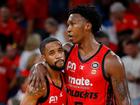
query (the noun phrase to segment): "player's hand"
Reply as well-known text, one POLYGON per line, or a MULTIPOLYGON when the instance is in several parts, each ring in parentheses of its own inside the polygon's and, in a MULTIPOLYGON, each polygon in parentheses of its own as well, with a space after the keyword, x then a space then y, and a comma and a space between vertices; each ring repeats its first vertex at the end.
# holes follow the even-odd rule
POLYGON ((46 85, 44 86, 40 84, 39 83, 39 87, 35 89, 36 88, 32 87, 32 85, 33 81, 31 84, 27 86, 26 90, 26 94, 30 97, 35 100, 38 100, 39 98, 44 96, 46 92, 47 88, 46 90, 46 85))
POLYGON ((35 90, 33 86, 32 88, 32 82, 29 86, 29 83, 27 86, 25 95, 23 99, 21 100, 20 105, 36 105, 39 98, 44 96, 46 92, 47 89, 42 88, 41 84, 38 88, 38 89, 35 90))
POLYGON ((45 87, 42 88, 45 88, 46 86, 46 83, 45 76, 47 75, 46 68, 43 63, 38 63, 34 65, 31 70, 28 80, 28 84, 31 85, 32 85, 32 88, 33 86, 35 90, 38 89, 39 86, 42 85, 40 86, 45 86, 45 87))

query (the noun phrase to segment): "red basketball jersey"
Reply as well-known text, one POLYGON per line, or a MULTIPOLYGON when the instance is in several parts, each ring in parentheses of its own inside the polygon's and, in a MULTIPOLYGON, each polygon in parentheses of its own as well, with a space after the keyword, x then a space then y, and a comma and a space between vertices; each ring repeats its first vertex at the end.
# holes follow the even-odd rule
POLYGON ((84 61, 81 60, 80 55, 78 51, 78 45, 75 45, 72 49, 66 63, 66 66, 65 71, 67 76, 66 77, 66 84, 68 96, 68 105, 113 105, 113 94, 112 89, 109 83, 108 78, 105 77, 104 72, 104 62, 105 56, 109 53, 110 49, 105 46, 101 44, 97 52, 91 57, 88 60, 84 61))
POLYGON ((48 91, 46 97, 44 98, 39 99, 39 103, 38 101, 39 105, 66 105, 67 101, 66 88, 64 82, 64 80, 61 74, 62 86, 61 88, 56 86, 53 82, 51 83, 49 83, 49 80, 47 84, 49 84, 48 87, 48 91))

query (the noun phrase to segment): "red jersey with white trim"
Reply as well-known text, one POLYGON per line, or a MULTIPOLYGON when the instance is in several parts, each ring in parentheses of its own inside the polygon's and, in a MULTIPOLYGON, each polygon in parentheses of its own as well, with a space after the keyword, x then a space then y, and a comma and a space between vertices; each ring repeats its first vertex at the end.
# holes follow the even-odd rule
POLYGON ((104 45, 100 44, 100 46, 97 52, 91 57, 88 60, 84 61, 81 60, 80 55, 78 51, 78 45, 75 45, 72 49, 66 63, 66 66, 65 71, 67 76, 66 77, 66 84, 68 96, 68 105, 114 105, 113 102, 113 94, 112 89, 109 83, 108 78, 105 77, 104 72, 104 61, 105 57, 109 52, 111 50, 104 45))
MULTIPOLYGON (((66 88, 64 82, 64 80, 61 74, 62 87, 59 87, 57 86, 52 82, 53 83, 49 83, 49 86, 46 88, 48 88, 46 97, 45 98, 41 98, 38 103, 40 104, 38 105, 66 105, 67 101, 67 96, 66 98, 67 94, 66 96, 67 92, 66 94, 66 88)), ((48 83, 46 84, 48 85, 48 83)))

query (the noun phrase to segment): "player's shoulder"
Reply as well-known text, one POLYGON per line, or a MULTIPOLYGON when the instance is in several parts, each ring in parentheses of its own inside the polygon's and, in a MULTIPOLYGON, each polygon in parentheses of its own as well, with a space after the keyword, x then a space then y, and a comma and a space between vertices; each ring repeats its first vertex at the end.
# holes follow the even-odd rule
POLYGON ((62 45, 64 50, 68 53, 69 53, 72 48, 72 47, 75 45, 70 42, 67 42, 62 45))
POLYGON ((109 72, 109 74, 116 71, 121 71, 123 68, 123 64, 121 58, 113 52, 111 50, 109 54, 108 52, 108 56, 107 54, 105 61, 105 67, 108 74, 109 72))
POLYGON ((106 59, 106 61, 110 62, 115 61, 121 60, 119 59, 121 58, 112 51, 111 51, 107 54, 106 59))

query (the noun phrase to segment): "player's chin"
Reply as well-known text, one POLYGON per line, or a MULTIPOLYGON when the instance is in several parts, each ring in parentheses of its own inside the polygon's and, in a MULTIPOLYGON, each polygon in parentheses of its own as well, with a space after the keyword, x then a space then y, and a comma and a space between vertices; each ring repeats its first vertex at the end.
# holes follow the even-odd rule
POLYGON ((64 68, 64 66, 55 66, 58 68, 55 70, 59 71, 62 71, 64 68))
POLYGON ((64 60, 60 60, 55 64, 59 67, 60 67, 64 66, 64 62, 65 64, 64 60))
POLYGON ((56 62, 56 66, 59 67, 63 67, 64 65, 64 61, 62 60, 60 60, 56 62))
POLYGON ((59 68, 62 68, 64 65, 64 63, 58 63, 55 65, 59 68))
POLYGON ((65 69, 64 68, 64 66, 59 66, 58 68, 61 70, 65 69))
POLYGON ((75 41, 73 37, 69 37, 69 41, 73 43, 75 43, 75 41))
POLYGON ((79 42, 79 41, 73 38, 71 41, 73 44, 78 44, 79 42))

